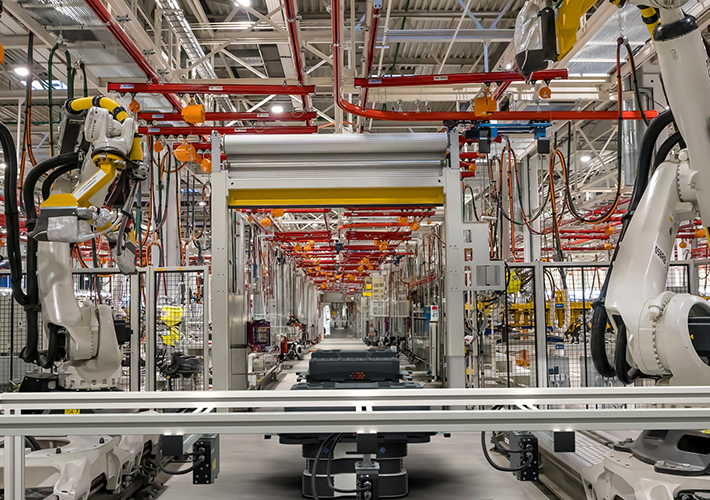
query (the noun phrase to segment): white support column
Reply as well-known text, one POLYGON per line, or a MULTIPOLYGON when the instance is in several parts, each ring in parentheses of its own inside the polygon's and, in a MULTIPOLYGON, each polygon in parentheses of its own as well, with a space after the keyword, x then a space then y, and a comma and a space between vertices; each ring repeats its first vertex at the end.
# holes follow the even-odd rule
POLYGON ((156 282, 155 267, 149 266, 146 270, 145 286, 146 292, 146 327, 145 350, 145 391, 156 391, 156 366, 155 362, 156 356, 156 282))
POLYGON ((130 355, 130 379, 129 383, 131 391, 140 391, 140 360, 141 358, 140 345, 141 330, 140 325, 141 313, 141 297, 140 282, 141 274, 140 272, 130 276, 130 320, 131 326, 130 355))
MULTIPOLYGON (((213 206, 211 212, 212 246, 212 332, 213 390, 228 390, 231 370, 230 365, 229 307, 230 258, 229 251, 229 238, 231 231, 227 204, 228 198, 228 173, 224 171, 214 171, 215 153, 213 149, 213 172, 211 176, 213 206)), ((219 159, 219 150, 215 156, 219 159)))
POLYGON ((464 301, 463 292, 452 289, 452 283, 456 282, 456 275, 462 273, 463 261, 461 249, 448 243, 454 239, 452 235, 463 232, 462 221, 463 210, 461 192, 461 182, 459 168, 459 133, 455 130, 450 133, 450 161, 453 168, 444 168, 445 212, 445 224, 446 288, 444 308, 445 313, 444 322, 445 341, 446 387, 453 388, 465 388, 465 355, 464 338, 465 334, 464 315, 464 301))
MULTIPOLYGON (((527 164, 519 166, 523 176, 522 182, 524 211, 528 217, 532 217, 537 214, 539 207, 539 157, 531 162, 526 157, 523 161, 527 164)), ((533 233, 526 225, 523 229, 524 233, 525 262, 533 262, 541 259, 541 237, 533 233)), ((530 224, 535 231, 540 231, 540 217, 530 224)))
POLYGON ((209 372, 210 351, 209 338, 209 318, 211 294, 210 293, 210 270, 209 266, 203 266, 203 292, 202 294, 203 300, 203 372, 204 390, 209 390, 210 381, 209 372))
POLYGON ((543 262, 539 260, 535 262, 534 275, 535 326, 536 363, 537 375, 537 387, 548 387, 547 366, 547 342, 546 319, 546 301, 544 287, 544 271, 543 262))
MULTIPOLYGON (((4 496, 5 500, 25 500, 25 455, 24 436, 4 436, 4 456, 5 460, 4 467, 4 496)), ((15 410, 7 410, 11 413, 15 413, 15 410)))
POLYGON ((171 176, 169 189, 172 192, 166 193, 168 202, 166 209, 166 219, 164 227, 164 240, 163 253, 164 257, 163 264, 164 267, 178 267, 182 265, 180 258, 180 228, 178 225, 178 211, 180 208, 180 172, 173 174, 167 172, 163 180, 163 186, 167 188, 167 177, 171 176), (176 181, 178 185, 175 186, 176 181))

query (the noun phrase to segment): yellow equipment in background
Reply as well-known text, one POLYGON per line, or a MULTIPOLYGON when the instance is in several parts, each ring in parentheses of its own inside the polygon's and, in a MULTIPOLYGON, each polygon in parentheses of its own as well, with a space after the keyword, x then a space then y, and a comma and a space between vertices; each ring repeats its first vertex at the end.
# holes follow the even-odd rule
POLYGON ((183 309, 181 306, 163 306, 161 313, 161 321, 168 327, 169 331, 160 336, 165 344, 173 347, 177 346, 180 339, 180 332, 177 326, 182 321, 183 309))

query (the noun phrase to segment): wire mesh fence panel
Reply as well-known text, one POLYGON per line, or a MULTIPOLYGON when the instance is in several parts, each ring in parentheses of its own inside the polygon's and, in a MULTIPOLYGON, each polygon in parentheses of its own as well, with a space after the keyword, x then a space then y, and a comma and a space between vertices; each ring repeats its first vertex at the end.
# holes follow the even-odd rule
POLYGON ((182 270, 165 270, 159 269, 155 271, 155 365, 156 369, 155 378, 157 390, 201 390, 205 388, 205 381, 209 379, 209 374, 205 374, 205 352, 209 342, 208 334, 205 330, 205 315, 207 311, 207 298, 205 294, 205 272, 203 268, 190 270, 186 268, 182 270))
MULTIPOLYGON (((544 284, 546 305, 545 310, 547 336, 546 341, 547 350, 548 387, 598 387, 622 385, 616 377, 604 377, 596 370, 591 353, 591 330, 593 310, 593 305, 598 299, 608 271, 608 265, 583 265, 577 266, 544 266, 545 277, 544 284)), ((682 293, 689 293, 689 265, 684 262, 670 265, 667 281, 667 290, 682 293)), ((616 346, 616 335, 608 324, 604 339, 607 357, 612 365, 616 346)), ((653 385, 654 381, 647 379, 637 379, 635 385, 653 385)))
MULTIPOLYGON (((41 369, 37 365, 25 362, 20 358, 20 354, 27 341, 27 323, 24 308, 14 300, 12 293, 9 270, 0 270, 0 392, 15 390, 22 381, 26 374, 30 373, 49 372, 50 370, 41 369)), ((44 347, 44 337, 42 333, 43 325, 40 317, 38 346, 41 351, 44 347)), ((22 288, 26 291, 26 278, 24 274, 21 283, 22 288)))
POLYGON ((500 339, 496 338, 495 360, 497 373, 505 378, 507 387, 533 387, 537 386, 536 359, 536 344, 535 340, 538 333, 535 326, 535 278, 534 267, 519 267, 514 269, 510 269, 507 276, 507 288, 502 305, 505 312, 500 329, 500 339))

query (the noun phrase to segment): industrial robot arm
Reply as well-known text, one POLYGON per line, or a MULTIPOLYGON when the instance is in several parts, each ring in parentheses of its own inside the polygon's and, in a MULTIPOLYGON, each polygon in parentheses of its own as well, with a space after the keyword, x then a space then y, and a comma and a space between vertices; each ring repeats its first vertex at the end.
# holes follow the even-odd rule
MULTIPOLYGON (((638 176, 632 200, 623 228, 620 241, 595 310, 592 337, 592 353, 596 368, 604 376, 616 376, 624 383, 631 383, 637 377, 644 376, 675 385, 710 385, 710 305, 701 297, 665 291, 669 263, 679 225, 684 220, 694 219, 698 211, 704 221, 710 220, 710 172, 704 163, 710 156, 710 81, 706 49, 695 19, 680 10, 687 0, 611 0, 615 5, 637 4, 649 26, 654 26, 653 36, 672 114, 666 112, 649 127, 641 147, 638 176), (677 159, 663 162, 648 180, 656 140, 665 126, 673 122, 674 118, 686 146, 677 159), (616 352, 612 363, 607 359, 605 340, 607 319, 617 335, 616 352)), ((517 57, 527 49, 521 46, 517 57)))
MULTIPOLYGON (((104 97, 74 99, 67 102, 62 114, 60 155, 41 162, 29 172, 22 191, 28 234, 27 257, 27 294, 18 293, 27 312, 27 344, 22 354, 23 360, 48 368, 58 363, 59 382, 62 387, 73 389, 90 389, 115 387, 120 373, 121 354, 114 325, 114 316, 111 306, 76 300, 71 265, 71 245, 85 242, 104 234, 107 238, 114 258, 121 272, 128 274, 136 271, 135 241, 133 236, 131 210, 139 182, 146 178, 147 169, 142 163, 142 153, 135 122, 114 100, 104 97), (35 204, 37 182, 46 174, 42 191, 45 198, 38 213, 35 204), (47 345, 47 351, 38 351, 39 324, 38 317, 40 313, 47 345), (64 175, 78 169, 78 174, 74 178, 64 175)), ((17 169, 9 169, 6 176, 6 195, 15 188, 11 179, 17 169)), ((19 232, 12 234, 8 230, 8 239, 19 238, 19 232)), ((13 282, 22 269, 13 269, 13 282)))

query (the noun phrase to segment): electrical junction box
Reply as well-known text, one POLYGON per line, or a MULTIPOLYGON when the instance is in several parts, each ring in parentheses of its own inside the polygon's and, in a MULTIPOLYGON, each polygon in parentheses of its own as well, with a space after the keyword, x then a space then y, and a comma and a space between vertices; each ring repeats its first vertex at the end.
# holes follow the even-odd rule
POLYGON ((357 491, 356 496, 356 500, 376 500, 380 498, 379 485, 379 464, 376 462, 365 463, 367 462, 356 462, 355 465, 356 485, 357 491))
POLYGON ((425 315, 426 319, 431 322, 438 322, 439 317, 439 313, 438 306, 434 305, 432 306, 426 306, 425 315))
MULTIPOLYGON (((534 456, 530 465, 514 473, 517 479, 521 481, 533 481, 538 479, 539 462, 538 445, 538 440, 536 436, 529 432, 521 432, 515 431, 509 433, 509 442, 511 450, 518 450, 527 448, 528 446, 532 446, 531 452, 534 456)), ((528 454, 527 453, 510 453, 510 464, 511 468, 517 468, 524 464, 528 459, 528 454)))
POLYGON ((219 449, 219 434, 211 434, 209 435, 204 435, 195 442, 193 446, 193 451, 204 450, 200 455, 205 457, 204 461, 193 471, 193 484, 213 484, 217 478, 220 470, 219 449))

